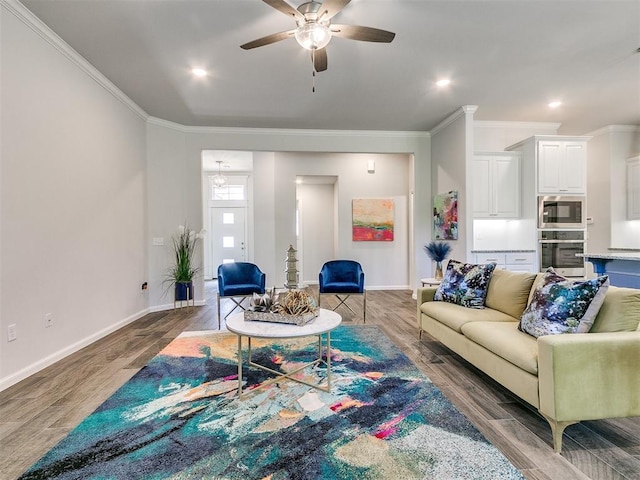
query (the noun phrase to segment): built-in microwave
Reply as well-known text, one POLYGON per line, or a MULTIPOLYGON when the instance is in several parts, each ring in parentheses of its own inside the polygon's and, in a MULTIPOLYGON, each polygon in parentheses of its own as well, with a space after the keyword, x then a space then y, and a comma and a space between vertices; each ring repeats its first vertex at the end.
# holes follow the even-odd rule
POLYGON ((552 229, 556 228, 561 229, 586 228, 586 207, 586 196, 538 196, 538 228, 543 229, 552 229))

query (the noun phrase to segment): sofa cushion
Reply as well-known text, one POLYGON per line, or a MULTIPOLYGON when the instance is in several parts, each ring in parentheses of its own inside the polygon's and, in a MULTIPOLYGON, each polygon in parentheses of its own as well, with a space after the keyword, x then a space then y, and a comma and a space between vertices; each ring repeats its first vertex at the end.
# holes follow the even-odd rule
POLYGON ((477 265, 463 263, 452 259, 448 262, 445 275, 434 296, 434 301, 442 301, 452 303, 470 308, 484 308, 486 294, 491 277, 496 265, 495 263, 481 264, 477 265))
POLYGON ((640 317, 640 290, 629 288, 611 286, 608 290, 606 296, 598 314, 590 331, 594 333, 603 332, 636 331, 639 327, 640 317))
POLYGON ((471 309, 454 304, 445 302, 424 302, 420 308, 421 312, 433 318, 443 324, 461 334, 461 327, 468 322, 486 321, 503 322, 517 322, 517 318, 512 317, 499 311, 487 308, 483 309, 471 309))
POLYGON ((497 269, 493 273, 489 284, 485 303, 486 307, 501 311, 517 319, 519 319, 527 305, 533 282, 536 277, 536 273, 526 273, 497 269))
POLYGON ((585 333, 589 331, 604 300, 609 284, 608 275, 584 281, 571 281, 558 274, 550 267, 545 273, 542 281, 536 288, 531 302, 522 314, 518 328, 522 331, 536 337, 544 335, 567 333, 585 333))
POLYGON ((509 362, 534 375, 538 376, 538 353, 537 340, 533 337, 518 330, 518 322, 468 322, 462 326, 462 333, 470 340, 480 345, 509 362))

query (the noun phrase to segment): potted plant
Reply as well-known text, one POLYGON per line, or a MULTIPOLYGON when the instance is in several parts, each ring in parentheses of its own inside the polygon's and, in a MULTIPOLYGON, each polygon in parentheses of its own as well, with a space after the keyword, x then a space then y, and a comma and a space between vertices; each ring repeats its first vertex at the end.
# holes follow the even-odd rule
POLYGON ((190 229, 186 224, 178 226, 178 234, 172 238, 172 242, 175 258, 175 262, 168 272, 166 281, 169 289, 173 284, 175 288, 174 300, 177 301, 193 300, 193 279, 199 272, 201 268, 193 266, 195 248, 198 240, 204 238, 204 230, 198 233, 190 229))
POLYGON ((425 251, 430 259, 436 262, 435 279, 439 280, 443 278, 442 262, 446 259, 452 249, 450 244, 443 242, 435 242, 433 241, 424 246, 425 251))

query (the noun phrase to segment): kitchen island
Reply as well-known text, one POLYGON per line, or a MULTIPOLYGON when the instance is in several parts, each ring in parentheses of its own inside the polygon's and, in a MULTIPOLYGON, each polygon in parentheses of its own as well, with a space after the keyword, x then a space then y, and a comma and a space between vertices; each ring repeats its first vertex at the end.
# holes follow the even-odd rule
POLYGON ((640 251, 630 250, 612 250, 605 253, 591 253, 577 254, 593 264, 595 273, 599 275, 605 274, 609 275, 611 285, 635 288, 640 288, 640 251))

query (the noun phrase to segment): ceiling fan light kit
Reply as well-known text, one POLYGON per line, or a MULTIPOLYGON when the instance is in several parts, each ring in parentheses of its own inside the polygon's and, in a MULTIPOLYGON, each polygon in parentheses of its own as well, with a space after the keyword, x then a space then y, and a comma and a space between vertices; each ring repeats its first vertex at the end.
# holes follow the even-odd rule
POLYGON ((382 43, 389 43, 395 38, 395 33, 370 27, 354 25, 341 25, 331 24, 331 19, 349 4, 351 0, 326 0, 322 3, 315 1, 306 2, 295 8, 283 0, 261 0, 266 4, 294 19, 297 25, 295 29, 269 35, 241 45, 243 49, 247 50, 275 43, 293 37, 304 48, 312 52, 312 61, 314 73, 327 70, 327 56, 325 48, 333 36, 341 37, 353 40, 382 43))
POLYGON ((325 48, 331 39, 331 31, 327 26, 316 22, 305 23, 299 26, 295 31, 295 37, 300 46, 308 50, 315 50, 325 48))

